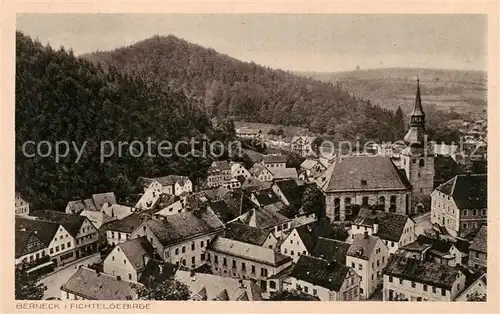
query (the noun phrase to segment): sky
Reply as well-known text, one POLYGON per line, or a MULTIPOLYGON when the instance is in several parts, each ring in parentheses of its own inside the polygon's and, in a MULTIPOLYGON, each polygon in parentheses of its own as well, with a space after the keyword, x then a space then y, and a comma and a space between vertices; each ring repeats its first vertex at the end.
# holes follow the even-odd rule
POLYGON ((54 48, 72 48, 76 55, 100 50, 104 51, 129 45, 155 35, 172 35, 231 56, 238 59, 285 70, 298 71, 333 72, 354 70, 358 64, 363 69, 393 67, 408 67, 477 70, 487 70, 487 15, 393 15, 373 14, 369 15, 349 14, 148 14, 18 14, 17 19, 17 29, 45 44, 49 43, 54 48))

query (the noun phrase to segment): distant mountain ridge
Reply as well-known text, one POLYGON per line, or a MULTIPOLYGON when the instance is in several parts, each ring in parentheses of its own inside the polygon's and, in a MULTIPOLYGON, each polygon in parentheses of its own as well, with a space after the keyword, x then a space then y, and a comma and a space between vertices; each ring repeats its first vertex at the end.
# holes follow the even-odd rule
POLYGON ((237 120, 266 123, 301 126, 317 133, 336 134, 338 139, 353 139, 358 136, 369 140, 401 138, 400 131, 395 128, 394 112, 371 105, 369 101, 353 97, 349 92, 336 85, 304 77, 288 72, 258 65, 252 62, 244 62, 170 35, 168 36, 155 36, 126 47, 119 48, 112 51, 87 54, 82 57, 106 69, 111 67, 123 74, 138 76, 151 84, 159 84, 177 90, 181 90, 192 99, 212 117, 233 117, 237 120))

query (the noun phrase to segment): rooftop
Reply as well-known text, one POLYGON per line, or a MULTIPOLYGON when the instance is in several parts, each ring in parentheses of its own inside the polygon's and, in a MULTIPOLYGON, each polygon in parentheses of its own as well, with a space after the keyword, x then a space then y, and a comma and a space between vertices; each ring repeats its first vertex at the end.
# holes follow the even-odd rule
POLYGON ((339 291, 346 277, 349 272, 350 268, 337 262, 330 262, 321 258, 311 256, 301 255, 294 267, 290 275, 290 276, 313 284, 314 285, 320 286, 332 291, 339 291))
POLYGON ((37 236, 36 231, 31 231, 15 230, 15 259, 25 255, 30 254, 43 249, 47 248, 47 245, 37 236))
POLYGON ((328 219, 326 218, 297 227, 296 230, 304 245, 309 252, 313 249, 319 237, 328 238, 332 237, 334 233, 334 230, 328 219))
POLYGON ((35 218, 35 217, 19 216, 15 216, 15 230, 22 230, 30 232, 37 232, 37 235, 44 244, 48 246, 51 242, 60 226, 59 223, 41 220, 35 218))
POLYGON ((285 155, 263 155, 263 159, 262 162, 265 163, 286 163, 287 159, 287 156, 285 155))
POLYGON ((238 222, 231 222, 226 225, 225 234, 226 238, 255 245, 262 246, 269 236, 271 233, 270 229, 266 231, 258 228, 252 227, 242 223, 238 222))
POLYGON ((83 223, 87 218, 83 216, 76 214, 69 214, 62 212, 55 211, 49 210, 44 210, 40 211, 33 211, 32 215, 37 217, 42 220, 53 222, 63 225, 66 230, 74 237, 76 237, 83 223))
POLYGON ((469 249, 485 253, 487 253, 487 227, 486 225, 482 225, 470 245, 469 249))
POLYGON ((360 225, 364 226, 373 227, 374 223, 378 221, 378 231, 376 235, 385 240, 394 241, 398 241, 403 233, 405 225, 410 218, 406 215, 382 211, 377 211, 365 208, 361 208, 358 214, 353 223, 355 225, 360 225))
POLYGON ((348 251, 347 250, 347 255, 350 256, 366 260, 368 260, 372 253, 377 243, 380 238, 379 237, 365 234, 355 234, 351 244, 348 251))
POLYGON ((351 244, 333 239, 319 237, 310 255, 325 259, 328 261, 335 261, 342 264, 345 264, 347 252, 351 244))
POLYGON ((478 209, 487 208, 487 174, 467 174, 465 175, 458 175, 439 186, 436 190, 452 197, 459 209, 478 209))
POLYGON ((146 239, 148 238, 144 236, 145 237, 140 237, 129 240, 126 241, 117 245, 122 251, 125 255, 134 268, 138 271, 143 270, 146 266, 144 256, 148 256, 150 259, 153 258, 154 253, 154 249, 150 242, 146 239))

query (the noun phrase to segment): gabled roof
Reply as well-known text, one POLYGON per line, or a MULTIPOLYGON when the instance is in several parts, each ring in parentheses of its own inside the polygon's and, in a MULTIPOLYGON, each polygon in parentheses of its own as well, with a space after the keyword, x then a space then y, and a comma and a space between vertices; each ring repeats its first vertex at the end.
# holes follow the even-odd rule
POLYGON ((376 235, 382 239, 397 242, 400 238, 403 233, 405 225, 410 217, 402 214, 400 214, 382 211, 377 211, 365 208, 361 208, 358 214, 353 223, 355 225, 361 225, 371 227, 373 228, 373 224, 377 221, 379 226, 378 227, 378 231, 376 235))
POLYGON ((65 291, 90 300, 129 300, 136 299, 137 294, 135 288, 136 287, 140 286, 140 284, 117 279, 115 276, 110 275, 103 273, 97 273, 93 270, 85 267, 80 267, 69 279, 68 281, 61 286, 61 290, 65 291))
POLYGON ((73 237, 76 237, 83 223, 87 218, 83 216, 76 214, 69 214, 61 212, 49 210, 43 210, 41 211, 34 211, 32 215, 38 217, 38 218, 46 221, 55 222, 62 225, 73 237))
POLYGON ((37 231, 37 235, 44 244, 48 246, 50 244, 59 228, 60 224, 55 222, 40 220, 34 217, 29 217, 23 216, 24 217, 15 216, 15 230, 23 230, 33 232, 37 231))
POLYGON ((223 229, 223 224, 211 209, 207 208, 204 213, 200 213, 199 217, 193 212, 188 212, 171 215, 162 219, 154 219, 146 221, 145 223, 160 242, 162 245, 167 246, 183 241, 188 240, 189 238, 218 231, 223 229))
POLYGON ((253 176, 258 177, 262 172, 267 171, 271 173, 272 174, 264 165, 258 163, 254 163, 252 167, 251 167, 249 171, 253 176))
POLYGON ((418 259, 401 256, 393 254, 390 257, 387 265, 384 270, 384 274, 408 280, 410 280, 450 290, 460 271, 459 268, 427 261, 422 261, 418 259))
POLYGON ((15 259, 25 255, 30 254, 43 249, 47 247, 41 239, 37 235, 35 231, 29 231, 15 230, 15 259))
POLYGON ((270 182, 261 181, 255 178, 251 177, 249 177, 242 183, 241 188, 243 190, 253 190, 266 189, 268 188, 273 184, 270 182))
POLYGON ((301 255, 294 267, 290 275, 291 277, 308 282, 314 285, 320 286, 332 291, 339 291, 346 277, 349 272, 350 268, 337 262, 330 262, 324 259, 311 256, 301 255))
POLYGON ((93 194, 92 197, 92 198, 94 202, 96 209, 99 210, 101 209, 104 203, 115 204, 116 204, 116 198, 114 192, 108 192, 106 193, 93 194))
POLYGON ((147 212, 135 212, 130 215, 120 220, 117 220, 107 223, 104 228, 106 230, 115 231, 119 231, 125 233, 131 233, 138 227, 146 220, 151 219, 151 215, 147 212))
POLYGON ((250 211, 240 216, 238 220, 245 224, 261 229, 265 229, 269 228, 286 223, 291 220, 284 216, 279 213, 266 208, 257 208, 250 211))
POLYGON ((326 192, 349 191, 363 191, 402 190, 407 190, 411 188, 411 185, 406 178, 395 166, 390 158, 381 156, 347 156, 335 161, 323 175, 318 178, 318 185, 326 192))
POLYGON ((182 186, 188 182, 189 178, 185 176, 173 175, 168 175, 163 177, 159 177, 151 178, 154 180, 158 182, 163 186, 168 186, 173 185, 176 183, 182 186))
POLYGON ((252 193, 255 198, 260 205, 263 206, 280 202, 280 200, 275 194, 272 189, 262 189, 264 190, 253 191, 252 193))
POLYGON ((239 216, 239 211, 238 209, 229 207, 227 203, 223 200, 219 200, 217 201, 213 201, 208 205, 214 212, 224 223, 232 220, 239 216))
POLYGON ((286 163, 287 159, 287 156, 285 155, 264 155, 263 158, 262 162, 265 163, 286 163))
POLYGON ((334 230, 328 219, 324 218, 314 222, 300 226, 295 229, 302 241, 308 252, 311 252, 315 244, 319 237, 329 238, 334 234, 334 230))
POLYGON ((335 261, 342 264, 345 264, 347 252, 351 244, 333 239, 319 237, 316 242, 316 243, 311 252, 311 255, 321 258, 325 259, 328 261, 335 261))
POLYGON ((80 215, 88 218, 91 223, 98 229, 103 225, 109 222, 116 220, 116 218, 113 218, 100 211, 93 211, 85 210, 81 212, 80 211, 80 215))
POLYGON ((480 252, 487 253, 487 227, 486 225, 482 225, 473 240, 469 248, 471 250, 479 251, 480 252))
POLYGON ((134 268, 138 271, 143 270, 146 266, 144 256, 150 257, 148 259, 153 259, 154 249, 151 244, 147 239, 147 237, 143 236, 122 242, 117 245, 122 251, 125 255, 134 268))
POLYGON ((487 208, 487 174, 467 174, 465 175, 458 175, 439 186, 436 190, 453 197, 456 205, 459 209, 478 209, 487 208))
POLYGON ((257 228, 251 227, 245 224, 238 222, 232 222, 226 225, 225 234, 225 238, 232 239, 237 241, 244 242, 251 244, 262 246, 271 233, 271 230, 264 230, 257 228))
POLYGON ((348 256, 350 256, 366 260, 368 260, 372 253, 376 245, 380 238, 375 236, 364 234, 355 234, 351 244, 347 253, 348 256))
POLYGON ((300 166, 300 168, 307 170, 310 170, 315 166, 319 164, 322 168, 325 168, 323 164, 321 164, 318 160, 310 159, 305 159, 300 166))
POLYGON ((222 253, 265 264, 273 266, 279 266, 286 263, 291 262, 291 258, 269 248, 238 241, 218 236, 209 244, 208 248, 213 251, 222 253))
POLYGON ((275 181, 274 183, 279 189, 290 204, 299 204, 302 198, 302 194, 303 190, 298 185, 296 181, 292 179, 285 179, 287 180, 283 180, 275 181))
POLYGON ((209 172, 226 170, 230 170, 231 168, 229 162, 225 160, 221 160, 223 161, 215 161, 213 162, 208 170, 209 172))
POLYGON ((435 172, 434 181, 439 183, 443 183, 451 179, 457 175, 465 174, 465 172, 450 156, 436 155, 434 159, 434 168, 435 172))
POLYGON ((296 169, 294 168, 285 168, 277 167, 279 168, 274 168, 270 169, 270 170, 273 175, 273 179, 286 179, 291 178, 296 179, 298 178, 298 174, 296 169))

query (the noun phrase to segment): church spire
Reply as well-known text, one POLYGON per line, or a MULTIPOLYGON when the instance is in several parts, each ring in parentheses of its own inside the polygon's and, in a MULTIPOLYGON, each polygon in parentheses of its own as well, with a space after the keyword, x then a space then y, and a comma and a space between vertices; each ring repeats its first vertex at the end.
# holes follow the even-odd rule
POLYGON ((421 101, 420 91, 419 82, 419 78, 417 78, 417 90, 414 108, 412 114, 412 116, 425 116, 425 115, 422 108, 421 101))
POLYGON ((425 115, 422 108, 420 92, 419 79, 417 79, 417 89, 414 107, 411 115, 410 122, 410 128, 408 132, 404 138, 405 142, 408 144, 419 146, 423 144, 423 141, 425 133, 425 115))

